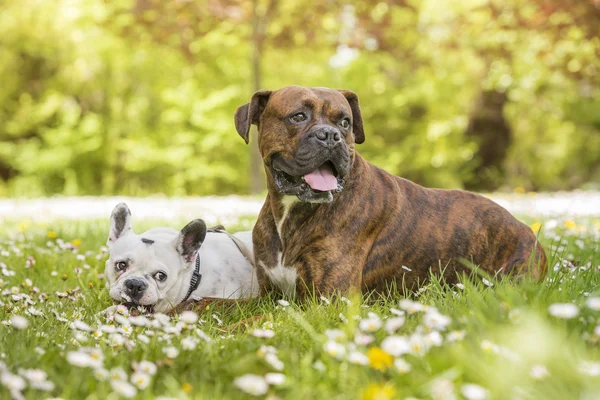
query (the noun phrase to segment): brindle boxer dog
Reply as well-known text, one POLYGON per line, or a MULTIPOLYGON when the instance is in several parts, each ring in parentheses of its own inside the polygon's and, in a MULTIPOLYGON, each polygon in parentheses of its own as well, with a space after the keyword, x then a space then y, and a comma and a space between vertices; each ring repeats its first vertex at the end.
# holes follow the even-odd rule
POLYGON ((352 91, 291 86, 275 91, 260 90, 253 95, 250 102, 238 108, 235 114, 236 130, 248 144, 250 124, 256 124, 259 130, 258 143, 266 171, 268 194, 253 231, 253 241, 258 280, 262 293, 275 287, 288 295, 327 294, 337 291, 344 293, 354 290, 385 292, 393 281, 400 288, 416 289, 428 280, 431 271, 442 275, 448 283, 457 282, 458 275, 472 271, 465 265, 471 263, 490 273, 529 275, 539 279, 545 275, 547 267, 546 256, 532 231, 503 208, 485 197, 467 191, 430 189, 388 173, 367 162, 355 151, 354 146, 364 142, 365 137, 358 97, 352 91))

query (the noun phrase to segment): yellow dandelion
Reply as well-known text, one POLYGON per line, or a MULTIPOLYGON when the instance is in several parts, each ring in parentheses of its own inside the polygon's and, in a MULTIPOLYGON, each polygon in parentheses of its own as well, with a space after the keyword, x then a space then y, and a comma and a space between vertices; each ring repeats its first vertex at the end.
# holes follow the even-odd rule
POLYGON ((364 400, 387 400, 395 398, 396 393, 395 389, 391 383, 387 383, 385 384, 371 384, 364 390, 363 390, 361 398, 364 400))
POLYGON ((192 391, 193 387, 192 385, 188 383, 184 383, 182 386, 182 390, 186 393, 190 393, 192 391))
POLYGON ((389 354, 380 348, 376 347, 373 347, 368 350, 367 354, 369 361, 369 365, 373 368, 381 371, 385 371, 388 368, 393 364, 393 357, 389 354))
POLYGON ((524 194, 526 192, 525 188, 519 186, 514 188, 514 192, 521 194, 524 194))
POLYGON ((54 231, 49 231, 47 234, 48 238, 53 239, 57 238, 57 233, 54 231))
POLYGON ((572 230, 576 228, 577 226, 577 224, 572 220, 566 220, 564 223, 564 225, 567 229, 572 230))
POLYGON ((543 225, 539 222, 534 222, 530 227, 535 234, 537 234, 541 228, 542 226, 543 225))
POLYGON ((73 246, 78 247, 81 245, 82 241, 81 239, 77 238, 78 239, 74 239, 71 243, 73 246))

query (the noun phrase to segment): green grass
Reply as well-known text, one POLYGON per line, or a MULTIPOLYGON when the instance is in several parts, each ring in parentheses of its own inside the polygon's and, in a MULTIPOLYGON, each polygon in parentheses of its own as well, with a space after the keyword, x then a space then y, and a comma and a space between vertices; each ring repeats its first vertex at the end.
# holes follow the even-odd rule
MULTIPOLYGON (((340 299, 327 302, 317 298, 305 303, 281 307, 275 298, 263 298, 228 311, 214 306, 200 314, 201 322, 178 335, 147 327, 134 327, 120 346, 106 332, 97 340, 89 333, 75 331, 69 327, 73 320, 80 318, 95 329, 101 324, 113 324, 95 315, 112 304, 101 277, 106 257, 100 249, 105 243, 108 219, 95 222, 64 221, 44 226, 28 223, 5 221, 0 230, 0 260, 15 276, 1 276, 0 321, 9 321, 12 315, 26 316, 30 325, 23 330, 0 324, 0 360, 13 375, 20 369, 42 369, 56 386, 51 392, 42 392, 28 387, 22 393, 27 398, 103 399, 116 397, 108 381, 97 381, 91 368, 82 368, 67 363, 66 355, 82 346, 99 348, 104 355, 103 368, 122 367, 130 377, 133 361, 150 360, 159 366, 147 389, 138 390, 137 397, 147 399, 159 397, 210 399, 250 397, 233 384, 235 378, 248 373, 262 375, 274 370, 259 353, 261 345, 273 346, 284 365, 285 383, 280 386, 271 386, 267 395, 291 399, 409 398, 440 398, 451 386, 458 399, 464 384, 473 383, 486 388, 493 399, 593 399, 600 393, 600 378, 580 369, 584 361, 600 362, 599 337, 593 333, 600 320, 600 312, 585 306, 588 298, 600 295, 600 220, 591 218, 565 222, 562 218, 543 221, 550 229, 542 229, 541 239, 550 257, 550 274, 544 283, 495 281, 490 288, 481 281, 464 281, 464 289, 449 287, 435 279, 412 298, 452 318, 449 326, 442 332, 443 344, 431 347, 424 355, 406 355, 401 357, 413 367, 409 373, 399 373, 393 366, 376 369, 369 365, 358 365, 330 356, 324 349, 326 329, 340 329, 348 340, 339 340, 347 349, 354 338, 360 320, 375 312, 385 322, 392 315, 390 308, 399 308, 400 296, 389 296, 386 300, 372 301, 350 297, 350 304, 340 299), (263 327, 263 321, 241 331, 229 332, 228 325, 256 315, 265 315, 276 335, 271 339, 252 336, 253 329, 263 327), (579 307, 579 315, 571 319, 560 319, 549 315, 548 308, 553 303, 573 303, 579 307), (534 365, 543 365, 550 374, 541 379, 532 378, 531 371, 534 365), (189 337, 198 338, 197 347, 192 350, 182 349, 181 341, 189 337), (446 338, 452 331, 465 331, 464 340, 450 342, 446 338), (169 360, 162 350, 170 345, 180 350, 177 357, 169 360), (13 291, 30 295, 33 304, 26 305, 22 298, 11 296, 13 291), (551 268, 566 260, 581 268, 551 268), (209 342, 200 339, 194 328, 199 328, 213 339, 209 342), (62 242, 81 242, 76 249, 58 245, 62 242), (29 306, 39 310, 43 316, 27 315, 29 306), (27 257, 33 257, 35 264, 26 269, 27 257), (70 292, 71 296, 61 299, 56 292, 70 292), (149 339, 148 344, 138 338, 142 334, 149 339), (50 239, 47 232, 55 232, 58 237, 50 239)), ((375 342, 368 346, 357 346, 357 350, 386 365, 387 357, 374 350, 388 334, 382 327, 373 334, 375 342)), ((423 331, 423 313, 409 314, 396 335, 407 336, 423 331)), ((187 221, 136 221, 137 231, 157 225, 183 226, 187 221)), ((229 230, 248 229, 253 220, 243 219, 229 230)), ((0 398, 10 398, 10 392, 0 384, 0 398)))

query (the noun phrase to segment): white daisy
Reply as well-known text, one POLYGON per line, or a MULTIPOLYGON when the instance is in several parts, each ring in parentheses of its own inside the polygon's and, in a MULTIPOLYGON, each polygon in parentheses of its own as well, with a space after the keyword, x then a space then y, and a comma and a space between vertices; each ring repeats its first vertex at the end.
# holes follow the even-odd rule
POLYGON ((242 376, 235 379, 234 383, 238 388, 247 393, 251 395, 258 396, 265 395, 268 391, 269 386, 264 377, 257 375, 251 374, 247 374, 242 376))
POLYGON ((586 306, 592 310, 596 311, 600 311, 600 297, 589 297, 586 302, 586 306))
POLYGON ((394 365, 396 369, 400 374, 404 374, 409 372, 412 370, 412 366, 402 358, 399 358, 394 361, 394 365))
POLYGON ((488 390, 478 385, 474 384, 466 384, 461 387, 461 392, 467 400, 484 400, 488 398, 489 394, 488 390))
POLYGON ((381 328, 382 324, 382 322, 380 318, 376 316, 374 317, 369 317, 365 319, 361 319, 359 323, 359 328, 364 332, 374 332, 381 328))
POLYGON ((403 315, 404 316, 399 316, 387 319, 385 325, 385 330, 391 335, 393 334, 404 325, 405 321, 405 316, 403 315))
POLYGON ((281 305, 283 307, 288 307, 290 305, 289 301, 283 299, 279 299, 281 300, 278 300, 279 305, 281 305))
POLYGON ((278 373, 267 373, 265 376, 265 381, 270 385, 277 386, 281 385, 285 382, 286 378, 284 374, 278 373))
POLYGON ((369 363, 369 359, 367 355, 358 351, 353 351, 349 353, 348 358, 348 362, 359 365, 368 365, 369 363))
POLYGON ((10 322, 12 326, 13 327, 20 330, 26 329, 29 325, 29 321, 24 317, 18 315, 14 315, 10 317, 10 322))
POLYGON ((191 311, 185 311, 181 313, 180 317, 180 321, 182 321, 188 324, 195 324, 198 320, 198 316, 195 312, 191 311))
POLYGON ((535 379, 536 380, 541 380, 549 376, 549 372, 547 368, 543 365, 533 365, 530 372, 531 377, 535 379))
POLYGON ((114 381, 111 381, 111 386, 112 388, 117 394, 126 398, 131 398, 135 396, 137 392, 137 390, 134 386, 129 383, 125 381, 120 380, 116 381, 112 380, 114 381))
POLYGON ((573 304, 569 303, 555 303, 550 306, 548 310, 551 315, 558 318, 565 319, 570 319, 575 317, 579 314, 579 310, 577 306, 573 304))
POLYGON ((341 359, 345 356, 346 352, 346 350, 345 346, 335 341, 331 340, 328 340, 324 345, 324 351, 331 356, 337 359, 341 359))
POLYGON ((275 333, 273 330, 267 329, 254 329, 252 333, 253 336, 260 338, 270 338, 274 337, 275 333))
POLYGON ((411 351, 411 348, 405 336, 387 336, 381 343, 381 348, 387 353, 395 357, 405 354, 411 351))
POLYGON ((179 350, 176 348, 171 346, 169 347, 163 348, 163 352, 167 357, 171 359, 176 358, 179 354, 179 350))
POLYGON ((142 390, 148 387, 151 381, 151 377, 150 375, 143 372, 134 372, 131 377, 130 379, 131 383, 137 387, 138 389, 142 390))

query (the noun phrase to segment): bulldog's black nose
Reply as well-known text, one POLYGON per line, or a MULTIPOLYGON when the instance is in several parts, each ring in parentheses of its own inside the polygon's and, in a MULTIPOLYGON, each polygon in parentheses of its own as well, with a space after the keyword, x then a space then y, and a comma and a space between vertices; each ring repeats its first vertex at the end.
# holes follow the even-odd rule
POLYGON ((147 283, 143 280, 135 278, 127 279, 124 284, 127 289, 127 294, 134 298, 139 298, 148 287, 147 283))
POLYGON ((321 143, 327 146, 331 147, 340 142, 341 142, 341 135, 339 131, 333 127, 327 125, 315 127, 314 131, 314 137, 321 143))

